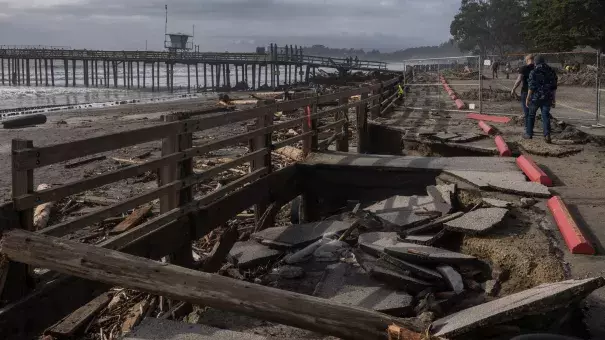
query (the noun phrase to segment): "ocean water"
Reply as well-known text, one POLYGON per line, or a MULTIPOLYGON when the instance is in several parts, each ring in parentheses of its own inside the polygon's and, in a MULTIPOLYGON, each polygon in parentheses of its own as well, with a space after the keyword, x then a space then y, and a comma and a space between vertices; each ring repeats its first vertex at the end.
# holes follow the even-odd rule
MULTIPOLYGON (((187 92, 188 76, 186 67, 182 65, 174 65, 174 94, 169 93, 166 89, 166 68, 164 64, 160 68, 160 86, 163 90, 159 92, 151 92, 151 78, 152 72, 149 64, 145 71, 147 89, 143 89, 143 70, 141 62, 139 89, 137 86, 136 71, 136 64, 133 64, 134 83, 130 90, 124 87, 123 67, 118 66, 118 88, 113 88, 113 74, 110 74, 110 87, 101 84, 104 79, 103 66, 98 66, 99 86, 83 87, 83 67, 79 62, 76 66, 76 87, 72 87, 72 67, 70 62, 68 76, 69 87, 65 87, 65 76, 63 64, 55 60, 54 69, 55 86, 36 86, 34 77, 35 73, 33 63, 30 64, 30 86, 21 86, 9 86, 9 76, 6 62, 4 66, 4 85, 0 82, 0 117, 19 114, 23 108, 68 106, 87 104, 113 103, 126 101, 145 102, 160 98, 164 100, 181 98, 182 94, 187 92)), ((196 79, 195 69, 192 65, 190 72, 191 93, 194 93, 197 85, 203 87, 204 83, 203 74, 203 67, 199 68, 198 78, 196 79)), ((392 70, 402 70, 402 63, 391 63, 387 66, 392 70)), ((235 71, 232 65, 230 77, 232 87, 236 82, 235 71)), ((212 84, 210 68, 208 68, 206 81, 208 86, 212 84)), ((248 67, 248 79, 252 82, 252 68, 248 67)), ((282 69, 280 78, 281 85, 285 81, 282 69)), ((265 73, 264 68, 261 77, 263 85, 265 73)), ((38 84, 45 82, 45 76, 38 77, 43 79, 38 84)), ((239 68, 239 80, 241 81, 241 68, 239 68)), ((326 69, 326 73, 334 70, 326 69)), ((51 83, 49 70, 49 84, 51 83)))

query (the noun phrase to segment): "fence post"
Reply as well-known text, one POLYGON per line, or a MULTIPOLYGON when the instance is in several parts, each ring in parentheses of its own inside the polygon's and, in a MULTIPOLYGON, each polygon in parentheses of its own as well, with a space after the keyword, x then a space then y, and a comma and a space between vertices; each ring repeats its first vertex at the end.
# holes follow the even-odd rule
POLYGON ((367 123, 368 119, 367 114, 367 103, 363 102, 368 98, 368 92, 361 94, 360 100, 360 104, 356 107, 357 129, 357 152, 361 154, 367 152, 367 136, 368 130, 367 123))
MULTIPOLYGON (((344 108, 343 110, 336 113, 335 117, 335 121, 338 121, 342 119, 346 120, 342 127, 342 132, 343 136, 336 141, 336 150, 343 152, 349 152, 349 138, 348 134, 349 134, 348 128, 349 124, 348 123, 349 119, 348 114, 348 108, 344 108)), ((349 97, 343 97, 338 100, 339 106, 348 104, 349 97)))
MULTIPOLYGON (((272 145, 272 132, 267 132, 260 136, 252 138, 249 143, 249 152, 254 152, 264 148, 268 150, 266 155, 258 157, 251 162, 250 169, 250 173, 267 166, 267 173, 271 173, 272 169, 271 153, 272 145)), ((256 230, 260 230, 260 225, 261 219, 268 207, 269 203, 265 198, 254 205, 255 222, 256 230)), ((273 112, 268 111, 263 115, 256 119, 256 122, 252 129, 256 130, 273 125, 273 112)), ((274 220, 265 221, 265 226, 272 227, 274 224, 274 220)), ((273 219, 274 216, 267 217, 273 219)))
POLYGON ((601 60, 601 51, 599 48, 597 51, 597 59, 596 66, 597 64, 596 80, 597 98, 596 103, 597 107, 596 114, 596 126, 599 127, 600 125, 601 103, 601 69, 602 65, 601 60))
MULTIPOLYGON (((159 182, 158 186, 162 186, 177 180, 190 176, 193 172, 193 159, 186 159, 181 161, 166 165, 160 169, 158 178, 159 182)), ((193 200, 193 187, 189 187, 181 190, 176 190, 160 198, 160 214, 165 213, 180 206, 184 206, 193 200)), ((192 147, 192 133, 186 133, 169 137, 162 139, 162 156, 166 156, 192 147)), ((170 255, 170 262, 183 267, 193 267, 193 262, 191 244, 187 244, 170 255)), ((163 117, 165 122, 173 122, 186 118, 175 114, 171 114, 163 117)), ((193 223, 191 218, 184 223, 193 223)), ((190 229, 190 236, 193 237, 191 230, 193 230, 193 225, 190 229)))
POLYGON ((479 53, 478 62, 479 86, 479 113, 482 114, 483 112, 483 98, 482 94, 483 84, 483 75, 482 77, 483 61, 481 53, 480 55, 479 53))
MULTIPOLYGON (((9 301, 15 301, 26 295, 33 286, 30 273, 34 269, 27 265, 13 262, 3 263, 6 259, 0 257, 0 300, 9 301)), ((14 198, 26 194, 34 193, 33 169, 23 170, 16 170, 16 166, 14 158, 12 160, 12 197, 14 198)), ((19 224, 18 227, 25 230, 34 231, 33 218, 33 208, 17 212, 19 224)), ((12 152, 24 149, 33 148, 33 141, 29 140, 15 139, 12 142, 12 152)))

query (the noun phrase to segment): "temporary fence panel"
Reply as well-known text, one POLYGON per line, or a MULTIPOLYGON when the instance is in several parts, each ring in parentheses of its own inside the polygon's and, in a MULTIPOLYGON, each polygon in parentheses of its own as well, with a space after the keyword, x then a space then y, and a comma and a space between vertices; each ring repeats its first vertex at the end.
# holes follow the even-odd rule
POLYGON ((406 89, 406 107, 412 109, 435 110, 439 111, 456 110, 467 110, 482 112, 482 97, 481 84, 483 76, 480 56, 466 56, 464 57, 451 57, 407 60, 403 60, 406 89))

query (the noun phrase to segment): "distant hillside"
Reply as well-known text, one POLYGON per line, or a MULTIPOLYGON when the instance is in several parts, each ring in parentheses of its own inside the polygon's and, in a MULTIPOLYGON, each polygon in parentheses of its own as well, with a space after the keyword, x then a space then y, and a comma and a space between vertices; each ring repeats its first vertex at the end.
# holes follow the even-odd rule
POLYGON ((321 45, 315 45, 308 47, 303 47, 304 53, 310 55, 332 57, 342 58, 343 57, 353 57, 357 56, 360 59, 391 61, 400 61, 408 59, 447 57, 461 56, 466 55, 461 52, 456 44, 447 42, 437 46, 427 46, 410 48, 388 53, 383 53, 375 49, 367 51, 363 49, 344 49, 332 48, 321 45))

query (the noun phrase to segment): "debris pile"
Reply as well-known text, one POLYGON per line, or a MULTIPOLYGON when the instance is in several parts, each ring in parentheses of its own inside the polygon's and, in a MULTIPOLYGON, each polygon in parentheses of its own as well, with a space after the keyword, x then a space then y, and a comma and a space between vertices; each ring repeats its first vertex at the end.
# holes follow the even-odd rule
MULTIPOLYGON (((485 88, 482 91, 482 99, 488 101, 518 101, 519 99, 511 95, 510 91, 505 90, 501 89, 485 88)), ((466 91, 460 94, 460 97, 466 100, 479 100, 479 89, 471 89, 473 90, 466 91)))
POLYGON ((596 69, 592 69, 587 67, 575 72, 571 71, 571 72, 562 71, 558 73, 558 84, 561 85, 582 86, 587 87, 596 87, 596 69))

